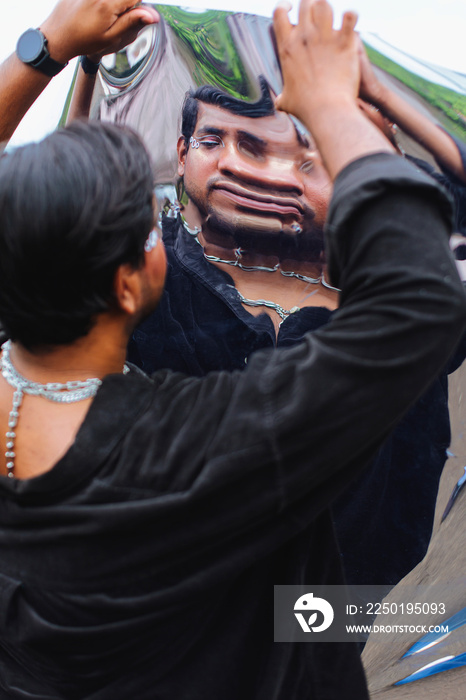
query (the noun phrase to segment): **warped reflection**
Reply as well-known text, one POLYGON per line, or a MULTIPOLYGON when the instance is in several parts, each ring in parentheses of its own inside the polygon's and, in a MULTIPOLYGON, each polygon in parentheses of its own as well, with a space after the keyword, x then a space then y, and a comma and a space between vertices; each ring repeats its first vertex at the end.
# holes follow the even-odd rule
MULTIPOLYGON (((94 101, 93 116, 130 124, 143 135, 156 163, 156 178, 159 183, 177 182, 175 146, 179 133, 181 107, 186 91, 204 84, 214 85, 238 98, 254 102, 260 95, 259 76, 264 76, 275 95, 281 90, 281 76, 271 37, 271 19, 260 16, 214 10, 199 11, 193 9, 153 4, 161 16, 160 24, 145 28, 134 43, 116 55, 106 57, 94 101)), ((416 107, 461 140, 466 141, 466 77, 416 59, 392 47, 377 36, 368 34, 363 36, 368 54, 380 80, 389 84, 392 89, 400 91, 415 103, 416 107)), ((431 155, 399 130, 397 138, 404 151, 431 161, 431 155)))
MULTIPOLYGON (((270 19, 254 15, 214 10, 202 10, 153 4, 160 14, 160 23, 144 29, 133 44, 117 54, 105 57, 93 101, 92 116, 106 120, 129 124, 142 135, 153 157, 156 191, 162 207, 168 202, 174 207, 181 205, 187 218, 186 195, 179 172, 176 144, 180 133, 182 104, 188 90, 207 84, 216 86, 233 97, 253 103, 261 96, 261 79, 266 81, 272 97, 280 92, 282 84, 279 66, 274 49, 270 19)), ((378 36, 364 36, 367 51, 378 78, 416 104, 417 109, 439 123, 457 138, 466 141, 466 77, 421 62, 403 54, 382 41, 378 36)), ((323 264, 323 237, 304 216, 284 221, 270 216, 261 219, 270 228, 276 227, 286 233, 287 225, 300 233, 294 237, 294 245, 300 245, 300 258, 304 256, 304 247, 312 251, 307 272, 310 277, 320 277, 323 264)), ((389 138, 396 141, 401 152, 420 158, 436 167, 435 161, 425 149, 395 126, 385 126, 389 138)), ((290 171, 290 160, 300 158, 298 169, 304 166, 301 155, 286 153, 282 143, 282 153, 278 157, 276 146, 271 144, 270 167, 290 171)), ((294 119, 298 133, 305 134, 305 129, 294 119)), ((252 228, 257 228, 259 219, 254 212, 252 228)), ((200 224, 192 215, 189 225, 200 224)))

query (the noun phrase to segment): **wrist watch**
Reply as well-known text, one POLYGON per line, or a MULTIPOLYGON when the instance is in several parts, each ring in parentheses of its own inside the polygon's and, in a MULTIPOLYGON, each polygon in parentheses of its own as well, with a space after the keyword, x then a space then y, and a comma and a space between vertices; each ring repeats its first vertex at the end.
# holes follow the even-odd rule
POLYGON ((17 43, 16 52, 19 59, 24 63, 38 70, 48 76, 53 77, 59 73, 68 63, 61 64, 51 58, 47 46, 47 40, 43 33, 38 29, 27 29, 20 37, 17 43))
POLYGON ((86 55, 82 55, 80 58, 81 67, 84 73, 88 75, 96 75, 99 69, 100 65, 100 61, 96 63, 90 60, 86 55))

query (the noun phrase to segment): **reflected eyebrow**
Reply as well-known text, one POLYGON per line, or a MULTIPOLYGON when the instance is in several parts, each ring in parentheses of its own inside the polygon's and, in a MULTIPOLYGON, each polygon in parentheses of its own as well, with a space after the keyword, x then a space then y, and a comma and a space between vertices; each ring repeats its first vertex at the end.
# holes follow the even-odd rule
POLYGON ((238 137, 247 139, 263 149, 267 148, 269 142, 247 131, 239 130, 237 132, 238 137))

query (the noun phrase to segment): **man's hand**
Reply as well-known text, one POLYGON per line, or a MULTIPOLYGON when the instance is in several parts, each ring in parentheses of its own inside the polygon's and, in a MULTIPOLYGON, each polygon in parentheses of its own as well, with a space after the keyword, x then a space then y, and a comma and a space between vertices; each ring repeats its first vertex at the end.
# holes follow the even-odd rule
POLYGON ((284 83, 283 91, 276 101, 277 108, 293 114, 303 121, 309 118, 311 104, 318 105, 328 101, 341 100, 354 103, 359 91, 359 78, 358 37, 354 30, 358 16, 352 12, 346 12, 343 17, 341 30, 333 30, 333 10, 326 0, 302 0, 299 10, 299 19, 297 27, 291 24, 287 14, 290 8, 287 3, 279 4, 274 13, 274 27, 284 83))
POLYGON ((95 60, 107 53, 116 52, 135 39, 138 33, 144 26, 158 22, 159 16, 153 8, 145 6, 135 6, 135 0, 61 0, 40 27, 48 41, 48 48, 52 58, 61 63, 65 63, 75 56, 82 55, 92 56, 95 60))
POLYGON ((393 148, 378 129, 362 114, 356 102, 360 85, 360 65, 358 36, 354 30, 358 16, 352 12, 345 12, 340 30, 333 29, 333 14, 331 6, 324 0, 302 0, 299 11, 298 26, 291 25, 287 15, 290 5, 280 4, 274 12, 274 27, 284 83, 283 91, 276 101, 276 107, 297 116, 312 134, 330 177, 334 179, 343 168, 352 161, 375 152, 393 152, 393 148))

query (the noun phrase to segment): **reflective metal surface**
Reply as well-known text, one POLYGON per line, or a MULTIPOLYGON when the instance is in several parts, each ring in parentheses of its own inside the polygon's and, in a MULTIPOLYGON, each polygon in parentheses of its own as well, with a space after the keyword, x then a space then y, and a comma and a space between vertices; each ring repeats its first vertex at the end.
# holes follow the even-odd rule
POLYGON ((187 90, 206 84, 216 85, 235 96, 253 101, 261 95, 257 76, 264 75, 277 93, 281 85, 281 77, 270 35, 271 19, 250 15, 208 10, 203 12, 170 6, 155 5, 161 16, 161 23, 145 29, 133 45, 115 56, 107 57, 101 75, 101 83, 92 114, 106 120, 128 123, 143 136, 153 157, 157 182, 175 184, 177 180, 177 164, 176 143, 179 135, 181 107, 187 90))
MULTIPOLYGON (((142 135, 153 159, 157 193, 162 205, 168 200, 176 206, 180 203, 187 217, 186 198, 183 191, 177 147, 181 124, 181 110, 187 91, 206 84, 216 86, 233 97, 253 104, 261 95, 260 79, 266 81, 272 97, 282 89, 281 75, 274 49, 270 18, 228 11, 206 10, 153 4, 161 16, 160 23, 145 28, 134 43, 117 54, 104 59, 93 101, 91 117, 129 124, 142 135)), ((376 35, 362 35, 369 57, 377 77, 418 109, 423 114, 446 129, 457 139, 466 142, 466 76, 417 59, 395 48, 376 35)), ((258 203, 243 220, 257 233, 265 223, 273 230, 299 232, 301 250, 313 248, 314 252, 306 276, 320 277, 322 265, 322 236, 304 213, 315 192, 312 188, 300 198, 301 213, 294 216, 258 216, 258 203)), ((299 172, 300 184, 305 190, 307 160, 299 149, 299 134, 306 131, 295 121, 288 144, 268 141, 270 172, 290 173, 294 166, 299 172)), ((401 152, 420 158, 438 169, 431 155, 418 143, 396 128, 395 138, 401 152)), ((255 179, 255 165, 250 146, 235 142, 238 157, 243 159, 255 179)), ((309 182, 319 180, 315 163, 309 182)), ((235 252, 233 264, 247 265, 235 252)), ((195 219, 187 221, 191 226, 203 224, 195 219)), ((261 138, 266 139, 267 129, 262 129, 261 138)), ((202 153, 205 143, 196 141, 202 153)), ((259 183, 262 189, 267 187, 266 179, 259 183)), ((237 197, 242 193, 237 191, 229 194, 237 197)), ((460 264, 466 276, 465 263, 460 264)), ((254 120, 259 126, 263 119, 254 120)))
MULTIPOLYGON (((181 109, 187 91, 206 84, 216 86, 233 97, 253 104, 261 95, 260 80, 266 81, 272 97, 280 92, 282 84, 280 71, 274 48, 270 19, 249 14, 185 8, 154 4, 161 17, 160 23, 144 29, 134 43, 116 55, 105 57, 95 92, 91 116, 130 125, 142 135, 153 158, 157 194, 162 206, 168 201, 177 206, 179 201, 190 226, 203 224, 196 217, 189 219, 176 148, 181 126, 181 109)), ((418 109, 443 126, 458 138, 466 140, 466 78, 450 71, 444 71, 407 56, 371 34, 364 37, 369 56, 379 79, 414 103, 418 109)), ((307 180, 303 172, 309 162, 300 150, 296 136, 292 135, 288 145, 275 141, 268 144, 269 171, 288 173, 296 166, 301 187, 306 191, 306 183, 311 185, 300 199, 301 214, 294 216, 258 216, 257 205, 242 219, 256 233, 265 228, 286 234, 294 228, 303 258, 305 248, 314 250, 305 271, 307 276, 320 278, 323 264, 323 234, 303 212, 312 210, 313 186, 319 178, 317 167, 307 180)), ((419 157, 435 166, 433 159, 419 144, 397 129, 396 139, 401 151, 419 157)), ((234 145, 255 179, 255 165, 248 145, 246 155, 239 142, 234 145)), ((277 190, 282 199, 285 194, 278 189, 274 177, 260 181, 260 187, 277 190)), ((298 131, 305 132, 302 126, 293 120, 298 131)), ((240 246, 242 241, 235 240, 235 245, 240 246)), ((266 129, 260 136, 265 139, 266 129)), ((260 124, 262 118, 253 120, 260 124)))
MULTIPOLYGON (((117 55, 106 57, 92 115, 107 120, 129 123, 142 134, 154 159, 157 181, 164 184, 177 182, 175 143, 179 134, 180 110, 186 90, 205 84, 212 84, 239 98, 254 101, 260 94, 258 76, 264 76, 275 93, 281 89, 281 77, 271 38, 271 19, 247 14, 212 10, 205 11, 154 4, 161 16, 160 24, 146 28, 132 45, 117 55)), ((370 34, 363 36, 372 63, 378 70, 378 76, 415 103, 417 107, 459 138, 466 141, 466 77, 415 59, 383 42, 379 37, 370 34)), ((400 132, 399 141, 406 152, 432 160, 419 146, 400 132)))

